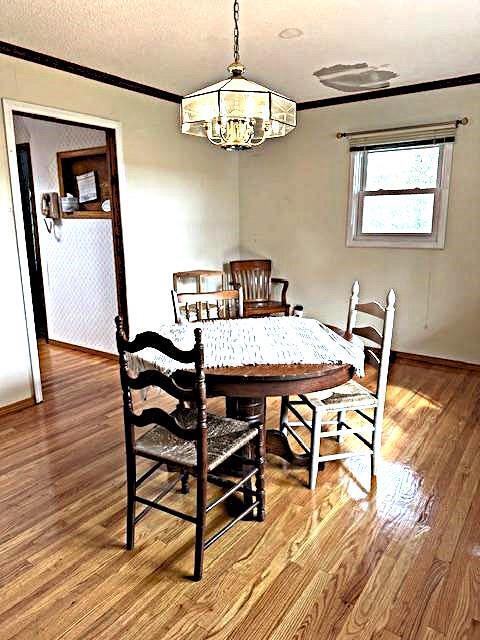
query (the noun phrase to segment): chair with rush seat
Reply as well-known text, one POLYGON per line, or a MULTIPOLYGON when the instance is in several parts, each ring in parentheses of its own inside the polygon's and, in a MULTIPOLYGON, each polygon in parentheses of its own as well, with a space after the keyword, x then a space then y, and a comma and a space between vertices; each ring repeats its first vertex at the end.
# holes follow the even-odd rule
POLYGON ((347 324, 347 333, 359 336, 374 346, 365 346, 365 360, 377 369, 377 380, 375 393, 370 391, 354 380, 328 391, 300 395, 298 400, 292 400, 288 397, 282 398, 282 415, 280 428, 284 434, 292 434, 310 458, 309 488, 315 489, 320 463, 362 455, 371 455, 371 475, 376 477, 380 455, 382 429, 395 308, 395 294, 393 290, 388 293, 386 308, 375 302, 359 303, 359 285, 356 281, 352 287, 347 324), (346 435, 353 435, 366 447, 360 451, 343 452, 321 455, 320 448, 323 439, 334 437, 341 443, 346 435), (380 319, 384 325, 381 333, 373 326, 355 327, 358 312, 380 319), (346 412, 355 412, 369 424, 359 427, 350 425, 345 421, 346 412), (310 433, 310 448, 295 431, 296 425, 306 427, 310 433), (306 419, 298 409, 303 406, 311 410, 310 419, 306 419), (293 413, 299 422, 293 423, 288 422, 288 412, 293 413), (336 413, 336 419, 328 421, 324 420, 324 416, 329 413, 336 413), (335 430, 322 430, 322 425, 335 425, 335 430), (367 410, 372 410, 374 415, 368 415, 367 410), (380 351, 380 357, 376 354, 380 351))
POLYGON ((133 550, 136 524, 152 507, 192 523, 196 526, 194 579, 202 579, 204 551, 236 523, 252 513, 257 521, 263 521, 265 516, 264 487, 264 432, 262 427, 252 427, 243 421, 220 417, 206 412, 206 387, 203 366, 203 348, 200 328, 195 329, 195 344, 191 350, 181 351, 169 340, 153 332, 140 333, 130 342, 126 336, 121 318, 117 316, 117 342, 120 364, 120 374, 123 397, 126 449, 127 483, 127 548, 133 550), (132 378, 129 369, 129 355, 150 347, 182 364, 194 364, 191 389, 180 387, 173 378, 157 370, 144 370, 132 378), (240 514, 207 540, 205 534, 206 514, 238 490, 244 495, 244 508, 240 514), (179 405, 175 411, 168 413, 160 407, 145 408, 138 414, 133 409, 132 389, 141 390, 151 386, 157 387, 177 400, 192 407, 187 409, 179 405), (184 492, 188 491, 185 474, 196 476, 196 513, 192 515, 178 511, 159 502, 181 479, 184 492), (153 500, 138 495, 137 490, 162 464, 179 471, 181 475, 153 500), (223 463, 230 461, 242 470, 242 476, 233 481, 212 473, 223 463), (207 503, 207 482, 227 488, 225 494, 207 503), (153 466, 138 479, 136 472, 136 462, 138 457, 153 461, 153 466), (143 435, 136 438, 135 427, 153 427, 143 435), (145 509, 136 515, 136 503, 144 505, 145 509), (253 458, 249 453, 253 447, 255 452, 253 458), (251 478, 255 478, 255 488, 252 487, 251 478))

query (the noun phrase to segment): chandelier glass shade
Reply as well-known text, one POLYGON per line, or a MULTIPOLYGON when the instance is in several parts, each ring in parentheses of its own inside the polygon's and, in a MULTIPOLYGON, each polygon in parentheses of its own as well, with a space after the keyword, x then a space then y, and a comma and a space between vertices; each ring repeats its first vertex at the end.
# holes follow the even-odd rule
POLYGON ((296 127, 296 106, 295 102, 276 92, 243 78, 244 67, 239 60, 238 45, 238 0, 234 4, 235 29, 234 36, 234 50, 235 60, 228 68, 231 77, 188 95, 182 99, 181 110, 181 123, 182 133, 205 137, 212 143, 228 150, 245 150, 260 145, 268 138, 283 137, 296 127))

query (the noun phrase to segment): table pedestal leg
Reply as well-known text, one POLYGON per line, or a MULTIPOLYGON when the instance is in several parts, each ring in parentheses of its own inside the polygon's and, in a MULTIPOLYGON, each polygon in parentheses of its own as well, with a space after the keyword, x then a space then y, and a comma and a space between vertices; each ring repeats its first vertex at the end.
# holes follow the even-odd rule
MULTIPOLYGON (((265 420, 266 398, 251 398, 231 397, 226 399, 226 404, 227 416, 233 418, 248 422, 252 426, 265 425, 265 420)), ((278 430, 274 429, 266 429, 266 452, 276 455, 286 460, 290 463, 297 466, 306 467, 310 467, 310 457, 306 454, 298 454, 293 451, 286 435, 278 430)), ((285 403, 282 403, 282 408, 281 423, 285 422, 287 418, 285 403)))
POLYGON ((263 425, 265 418, 265 398, 254 398, 232 397, 226 397, 226 409, 227 417, 238 419, 246 422, 251 426, 263 425))
MULTIPOLYGON (((265 416, 265 409, 266 402, 265 398, 256 398, 226 397, 226 411, 227 417, 241 420, 246 422, 252 427, 263 427, 265 416)), ((252 482, 250 479, 245 485, 245 489, 243 499, 243 504, 241 510, 236 503, 236 497, 232 497, 229 502, 229 511, 235 515, 235 511, 241 511, 253 504, 253 498, 250 492, 252 489, 252 482)), ((253 458, 254 453, 250 442, 245 448, 244 454, 249 458, 253 458)), ((242 465, 240 476, 246 475, 250 468, 246 465, 242 465)), ((234 467, 230 467, 230 471, 234 473, 238 473, 239 469, 234 467)), ((246 519, 255 519, 252 513, 246 519)))

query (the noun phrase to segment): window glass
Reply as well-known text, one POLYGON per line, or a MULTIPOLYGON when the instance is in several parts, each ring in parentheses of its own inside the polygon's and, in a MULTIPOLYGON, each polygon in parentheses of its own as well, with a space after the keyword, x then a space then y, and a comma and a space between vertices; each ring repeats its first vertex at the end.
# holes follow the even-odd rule
POLYGON ((439 146, 428 146, 426 147, 417 147, 394 149, 379 151, 368 151, 366 188, 367 192, 382 189, 436 188, 439 153, 439 146))
POLYGON ((397 233, 401 234, 412 233, 432 233, 433 217, 434 193, 425 194, 411 194, 376 196, 365 196, 364 199, 361 232, 378 234, 387 233, 397 233))

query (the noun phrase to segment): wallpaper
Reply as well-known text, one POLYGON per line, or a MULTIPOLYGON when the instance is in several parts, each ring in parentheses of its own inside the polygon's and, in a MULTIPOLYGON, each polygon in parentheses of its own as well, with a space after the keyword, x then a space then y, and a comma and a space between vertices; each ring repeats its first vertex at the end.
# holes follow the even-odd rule
POLYGON ((108 352, 115 353, 114 317, 117 309, 111 220, 64 220, 56 223, 49 234, 40 211, 41 193, 49 191, 59 191, 56 152, 105 145, 105 132, 93 129, 15 116, 15 128, 18 142, 29 142, 32 160, 47 314, 48 332, 51 339, 108 352))

